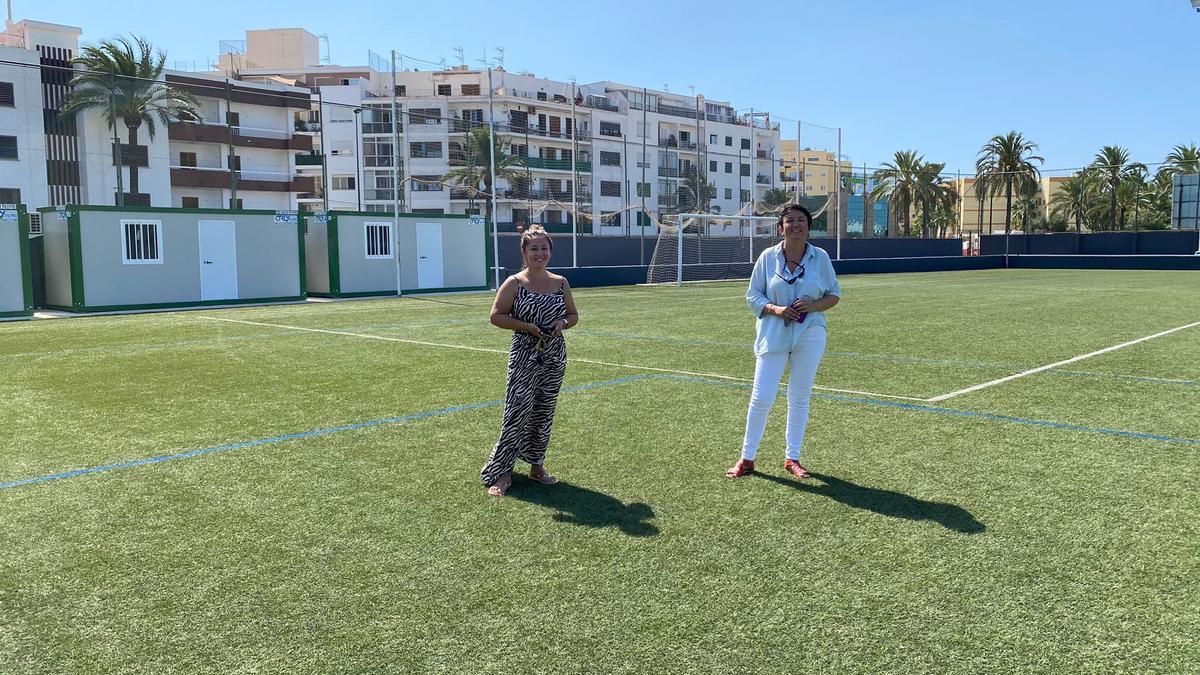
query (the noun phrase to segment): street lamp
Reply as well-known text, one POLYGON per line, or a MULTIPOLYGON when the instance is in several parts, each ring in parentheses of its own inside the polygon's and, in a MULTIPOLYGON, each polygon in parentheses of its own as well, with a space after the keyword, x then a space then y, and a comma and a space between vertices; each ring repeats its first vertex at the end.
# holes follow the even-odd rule
POLYGON ((361 166, 360 155, 362 148, 360 140, 361 118, 360 113, 364 110, 360 107, 357 107, 352 110, 355 117, 355 146, 354 155, 356 163, 356 173, 355 180, 357 203, 357 210, 362 212, 361 195, 361 166))

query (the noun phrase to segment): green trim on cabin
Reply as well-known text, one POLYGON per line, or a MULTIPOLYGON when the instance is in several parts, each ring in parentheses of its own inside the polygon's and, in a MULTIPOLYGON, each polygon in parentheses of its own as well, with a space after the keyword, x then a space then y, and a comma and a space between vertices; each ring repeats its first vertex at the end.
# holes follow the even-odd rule
POLYGON ((495 280, 495 278, 492 274, 493 260, 493 251, 491 246, 489 245, 491 237, 491 220, 485 217, 483 232, 483 243, 485 255, 484 270, 484 281, 489 289, 495 280))
POLYGON ((17 204, 18 218, 17 222, 18 230, 18 240, 20 260, 19 264, 22 277, 24 302, 24 314, 32 315, 34 307, 31 258, 30 257, 28 213, 24 204, 17 204))
POLYGON ((329 287, 329 293, 331 297, 341 297, 340 286, 340 255, 338 239, 338 230, 337 215, 327 214, 326 224, 327 230, 327 248, 329 287))
POLYGON ((94 312, 105 312, 156 309, 181 309, 229 305, 261 304, 289 302, 303 302, 307 299, 305 295, 291 296, 261 298, 229 299, 188 302, 98 306, 75 308, 55 308, 69 311, 89 313, 94 312))
POLYGON ((0 318, 6 319, 13 318, 19 318, 28 319, 32 317, 32 311, 17 311, 15 312, 0 312, 0 318))
POLYGON ((303 217, 298 217, 297 222, 298 249, 299 275, 299 282, 298 291, 300 295, 307 296, 306 280, 306 248, 305 237, 306 219, 303 217))
POLYGON ((70 265, 72 306, 77 311, 81 311, 85 306, 85 294, 82 253, 80 215, 78 211, 72 209, 68 211, 68 241, 70 265))

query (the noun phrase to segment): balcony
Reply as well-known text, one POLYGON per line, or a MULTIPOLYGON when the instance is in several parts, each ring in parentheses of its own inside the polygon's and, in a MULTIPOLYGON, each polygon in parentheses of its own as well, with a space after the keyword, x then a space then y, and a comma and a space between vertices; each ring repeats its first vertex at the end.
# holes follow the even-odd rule
POLYGON ((678 208, 681 204, 680 196, 676 194, 668 195, 662 195, 660 194, 657 199, 659 207, 668 208, 678 208))
POLYGON ((485 128, 486 124, 482 121, 470 120, 465 120, 452 118, 449 120, 450 124, 449 133, 454 134, 467 133, 476 128, 485 128))
MULTIPOLYGON (((239 171, 236 186, 238 190, 255 191, 312 193, 316 191, 318 183, 315 176, 294 176, 288 173, 249 171, 239 171)), ((173 187, 225 189, 233 187, 231 172, 226 168, 170 167, 170 180, 173 187)))
POLYGON ((222 124, 179 122, 170 122, 168 126, 168 139, 173 141, 230 144, 239 147, 249 147, 270 149, 311 151, 313 147, 313 136, 285 131, 244 127, 232 127, 222 124))
POLYGON ((688 176, 690 173, 694 172, 694 168, 690 166, 675 167, 665 166, 659 166, 657 175, 660 177, 664 177, 679 178, 688 176))
POLYGON ((295 156, 295 166, 323 166, 323 155, 312 153, 297 153, 295 156))
POLYGON ((472 189, 468 187, 450 187, 450 200, 479 200, 487 198, 480 191, 472 189))
MULTIPOLYGON (((532 157, 522 157, 522 162, 527 168, 533 169, 567 171, 573 171, 571 160, 563 159, 547 159, 532 157)), ((591 162, 576 161, 574 169, 580 172, 591 173, 591 162)))
POLYGON ((763 174, 758 174, 756 177, 756 183, 762 185, 768 185, 772 184, 771 177, 763 174))
POLYGON ((677 148, 687 150, 693 150, 697 149, 697 143, 693 141, 682 141, 673 135, 668 135, 659 137, 659 147, 677 148))
POLYGON ((590 95, 584 99, 584 106, 596 109, 614 112, 619 112, 619 106, 605 97, 590 95))
MULTIPOLYGON (((571 189, 523 188, 505 190, 502 195, 504 199, 525 200, 536 200, 545 201, 552 200, 564 203, 572 201, 571 189)), ((590 202, 592 196, 590 188, 580 186, 576 198, 581 202, 590 202)))
MULTIPOLYGON (((508 124, 500 124, 496 126, 498 133, 528 136, 536 136, 540 138, 545 138, 570 142, 573 140, 570 133, 556 132, 544 129, 534 127, 508 124)), ((590 131, 583 129, 576 129, 574 140, 582 142, 590 142, 591 138, 590 131)))
POLYGON ((694 108, 678 106, 662 103, 657 104, 657 112, 663 114, 693 119, 697 119, 697 110, 694 108))
POLYGON ((397 196, 395 190, 389 189, 364 189, 362 193, 364 201, 395 201, 397 196))

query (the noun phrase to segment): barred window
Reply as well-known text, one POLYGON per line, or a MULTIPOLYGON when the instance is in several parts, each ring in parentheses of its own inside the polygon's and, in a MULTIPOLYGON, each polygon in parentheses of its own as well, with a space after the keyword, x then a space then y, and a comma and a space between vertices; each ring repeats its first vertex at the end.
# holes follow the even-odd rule
POLYGON ((481 92, 479 84, 463 84, 461 87, 461 94, 464 96, 479 96, 481 92))
POLYGON ((122 264, 162 264, 161 235, 161 221, 139 220, 122 220, 122 264))
POLYGON ((619 152, 600 151, 599 156, 599 162, 601 166, 621 166, 621 156, 619 152))
POLYGON ((410 124, 424 124, 435 125, 441 123, 441 113, 439 108, 411 108, 409 112, 409 120, 410 124))
POLYGON ((621 197, 621 183, 618 181, 600 181, 600 196, 621 197))
POLYGON ((392 224, 385 222, 365 222, 364 226, 365 230, 365 258, 370 259, 390 259, 392 255, 392 224))
POLYGON ((750 164, 746 163, 740 163, 740 175, 747 177, 751 175, 751 169, 750 164))
POLYGON ((747 150, 751 149, 750 141, 749 137, 740 139, 741 143, 741 149, 747 150))

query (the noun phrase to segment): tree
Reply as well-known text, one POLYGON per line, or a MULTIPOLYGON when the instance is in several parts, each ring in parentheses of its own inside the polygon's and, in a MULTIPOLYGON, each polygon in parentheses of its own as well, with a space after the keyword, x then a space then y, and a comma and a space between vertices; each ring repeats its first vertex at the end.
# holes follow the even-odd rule
POLYGON ((1109 199, 1108 217, 1109 229, 1118 229, 1118 192, 1121 181, 1128 177, 1132 172, 1147 170, 1144 164, 1129 161, 1129 155, 1127 149, 1117 146, 1104 146, 1094 159, 1091 168, 1096 171, 1100 178, 1103 189, 1108 193, 1109 199))
MULTIPOLYGON (((484 197, 486 214, 492 223, 491 196, 494 192, 492 181, 492 166, 493 140, 489 129, 480 127, 471 130, 466 136, 464 152, 467 164, 450 170, 442 176, 442 181, 466 187, 472 195, 479 194, 484 197), (484 187, 480 193, 480 184, 484 187)), ((494 141, 495 175, 497 179, 504 180, 513 186, 520 185, 528 190, 526 175, 521 169, 525 164, 524 158, 507 153, 507 146, 497 137, 494 141)))
POLYGON ((716 196, 716 187, 707 181, 706 174, 694 164, 687 164, 683 174, 684 182, 679 185, 678 192, 679 208, 682 212, 705 213, 709 211, 711 200, 716 196))
POLYGON ((997 195, 1002 187, 1006 199, 1005 226, 1006 234, 1011 230, 1012 216, 1012 199, 1015 192, 1017 195, 1035 193, 1040 176, 1037 166, 1044 162, 1043 158, 1032 153, 1038 149, 1037 144, 1027 139, 1020 133, 1014 130, 1002 136, 997 135, 981 148, 976 161, 976 178, 984 178, 989 197, 997 195))
POLYGON ((945 167, 945 163, 922 162, 916 173, 916 198, 920 206, 922 218, 922 236, 928 238, 931 226, 936 227, 935 232, 940 232, 944 237, 947 224, 954 221, 953 216, 959 197, 956 191, 942 180, 941 174, 945 167))
MULTIPOLYGON (((194 97, 159 80, 163 72, 166 56, 162 50, 156 51, 146 39, 134 35, 132 41, 123 37, 84 46, 72 63, 82 67, 71 80, 72 91, 60 109, 60 116, 72 116, 81 111, 92 109, 102 112, 109 128, 115 131, 118 118, 127 130, 128 147, 133 148, 138 145, 138 130, 144 124, 152 141, 156 133, 156 121, 165 126, 172 120, 199 121, 198 102, 194 97)), ((127 162, 126 152, 120 152, 119 166, 129 164, 129 193, 139 195, 139 176, 137 166, 127 162)), ((123 203, 124 195, 118 195, 119 203, 123 203)))
POLYGON ((904 236, 910 236, 910 213, 918 200, 918 175, 925 163, 922 155, 918 155, 915 150, 896 151, 892 162, 885 162, 881 168, 875 171, 873 175, 876 185, 871 191, 871 201, 888 198, 892 214, 900 214, 904 236))
POLYGON ((1168 169, 1173 173, 1200 173, 1200 148, 1195 144, 1180 144, 1175 146, 1165 158, 1164 169, 1168 169))
POLYGON ((1099 180, 1095 173, 1089 170, 1084 170, 1059 183, 1059 189, 1051 198, 1049 204, 1052 217, 1066 221, 1074 220, 1076 224, 1076 231, 1081 232, 1083 226, 1090 226, 1089 215, 1094 209, 1095 200, 1099 192, 1099 180))
POLYGON ((760 201, 759 215, 770 214, 777 214, 791 199, 789 194, 786 190, 780 189, 770 189, 765 192, 763 197, 760 201))

